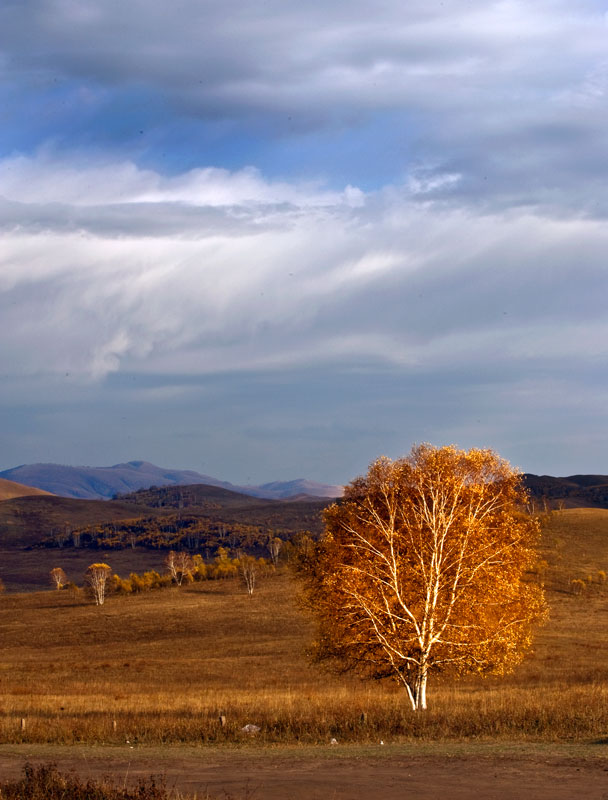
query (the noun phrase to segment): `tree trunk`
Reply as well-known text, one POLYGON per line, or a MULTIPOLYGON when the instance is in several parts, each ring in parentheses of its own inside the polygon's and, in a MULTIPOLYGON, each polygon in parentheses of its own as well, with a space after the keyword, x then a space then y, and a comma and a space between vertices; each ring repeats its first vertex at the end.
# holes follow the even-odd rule
POLYGON ((428 672, 426 665, 420 665, 417 670, 415 677, 411 684, 407 682, 406 686, 409 700, 414 711, 426 710, 427 706, 426 695, 426 691, 428 672))

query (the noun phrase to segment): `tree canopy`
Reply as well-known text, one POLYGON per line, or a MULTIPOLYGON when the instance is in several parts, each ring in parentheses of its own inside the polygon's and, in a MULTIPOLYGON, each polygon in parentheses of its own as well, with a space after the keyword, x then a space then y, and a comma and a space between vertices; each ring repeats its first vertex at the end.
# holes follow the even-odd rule
POLYGON ((491 450, 460 450, 452 446, 438 448, 425 444, 415 447, 409 456, 395 461, 383 457, 371 464, 367 474, 352 481, 345 489, 344 498, 324 511, 325 532, 318 544, 301 561, 306 601, 318 620, 318 636, 314 649, 316 658, 373 678, 393 677, 404 686, 414 710, 426 708, 427 677, 433 671, 504 673, 520 662, 530 645, 533 624, 542 620, 546 609, 541 588, 521 579, 535 557, 539 523, 524 511, 527 498, 521 474, 491 450))

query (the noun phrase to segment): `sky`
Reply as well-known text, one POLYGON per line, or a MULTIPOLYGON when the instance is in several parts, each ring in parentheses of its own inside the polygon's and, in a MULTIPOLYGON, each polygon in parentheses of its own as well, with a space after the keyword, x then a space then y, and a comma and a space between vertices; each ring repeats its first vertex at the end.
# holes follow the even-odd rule
POLYGON ((524 471, 548 474, 608 473, 608 1, 584 0, 407 0, 259 0, 2 0, 0 18, 0 470, 33 461, 102 466, 138 458, 243 484, 298 478, 344 484, 381 455, 400 458, 417 442, 491 448, 524 471))

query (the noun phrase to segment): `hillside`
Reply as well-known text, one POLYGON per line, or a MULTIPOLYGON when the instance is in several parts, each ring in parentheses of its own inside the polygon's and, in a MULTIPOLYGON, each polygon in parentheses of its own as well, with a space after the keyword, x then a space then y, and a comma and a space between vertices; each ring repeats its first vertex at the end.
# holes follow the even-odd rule
POLYGON ((314 535, 320 533, 322 524, 320 512, 329 501, 306 499, 295 501, 271 501, 254 498, 217 487, 198 485, 141 491, 115 501, 81 500, 46 495, 17 498, 0 502, 0 550, 2 550, 0 576, 10 591, 31 590, 48 586, 48 572, 59 558, 73 562, 74 579, 79 579, 92 557, 91 549, 105 553, 111 552, 113 561, 127 573, 142 567, 161 569, 164 556, 169 548, 214 552, 218 546, 241 547, 263 555, 268 538, 279 535, 286 541, 300 531, 309 531, 314 535), (39 548, 27 553, 25 548, 39 548))
POLYGON ((253 509, 271 506, 278 501, 253 497, 230 489, 198 482, 194 484, 173 486, 142 488, 133 492, 119 495, 116 499, 121 502, 141 506, 159 508, 181 508, 188 509, 192 507, 214 509, 253 509))
POLYGON ((0 478, 0 502, 3 501, 20 497, 29 496, 50 495, 51 493, 35 487, 29 486, 9 480, 0 478))
POLYGON ((253 497, 218 487, 197 484, 199 485, 141 490, 132 494, 120 496, 120 502, 137 506, 142 505, 146 507, 181 510, 190 513, 200 510, 201 514, 228 522, 265 526, 271 528, 283 528, 294 531, 307 530, 320 534, 322 526, 320 512, 331 502, 333 498, 300 497, 296 499, 272 500, 253 497))
POLYGON ((605 581, 600 572, 608 572, 608 509, 571 508, 560 511, 555 511, 545 517, 542 524, 542 536, 541 557, 546 563, 543 576, 545 584, 569 591, 571 580, 583 579, 591 589, 597 588, 600 582, 605 581))
MULTIPOLYGON (((26 496, 0 502, 0 547, 22 548, 39 544, 54 532, 70 530, 78 527, 125 519, 134 516, 133 505, 114 501, 78 500, 48 495, 26 496)), ((154 514, 164 513, 159 509, 147 512, 154 514)))
POLYGON ((541 503, 546 502, 550 508, 562 507, 569 508, 581 507, 598 508, 608 508, 608 476, 600 475, 575 475, 561 478, 545 475, 540 476, 526 473, 523 478, 533 498, 541 503))

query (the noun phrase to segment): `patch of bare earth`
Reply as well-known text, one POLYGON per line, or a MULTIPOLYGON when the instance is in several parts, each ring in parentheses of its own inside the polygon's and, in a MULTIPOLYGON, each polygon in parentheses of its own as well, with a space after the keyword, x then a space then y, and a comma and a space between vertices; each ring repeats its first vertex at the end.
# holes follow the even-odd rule
POLYGON ((471 800, 569 800, 578 796, 591 800, 608 800, 608 752, 605 744, 570 748, 562 745, 506 748, 501 752, 475 745, 449 748, 445 746, 392 746, 374 755, 369 755, 369 748, 280 748, 276 749, 172 748, 86 747, 6 746, 0 747, 0 780, 18 777, 26 760, 33 764, 55 762, 62 771, 74 770, 82 778, 109 776, 118 783, 130 783, 153 774, 166 776, 168 786, 190 795, 238 800, 400 800, 408 798, 419 800, 471 800))

